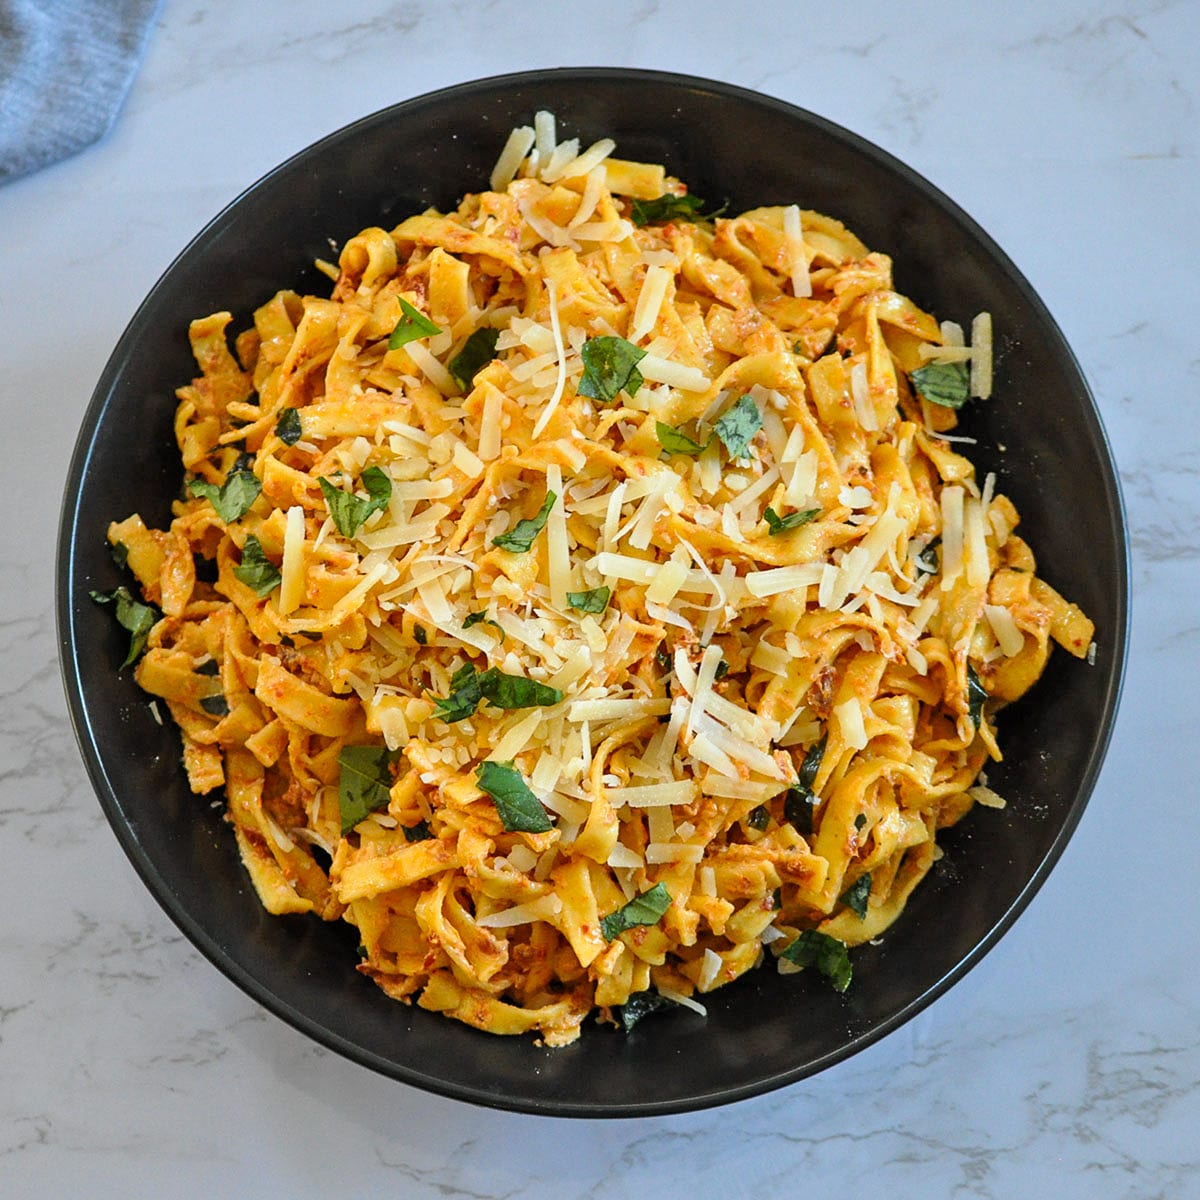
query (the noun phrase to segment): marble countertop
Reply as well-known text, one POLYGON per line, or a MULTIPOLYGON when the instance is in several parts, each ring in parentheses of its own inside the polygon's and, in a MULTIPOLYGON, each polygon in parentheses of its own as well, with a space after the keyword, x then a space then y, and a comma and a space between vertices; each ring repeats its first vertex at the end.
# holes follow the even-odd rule
POLYGON ((0 1193, 9 1196, 505 1197, 680 1196, 770 1197, 798 1187, 905 1197, 1200 1197, 1200 958, 1195 954, 1200 865, 1193 749, 1200 695, 1200 418, 1198 143, 1200 7, 1189 0, 1051 0, 1043 5, 732 3, 706 0, 555 4, 553 21, 533 20, 534 3, 166 0, 120 121, 107 139, 77 157, 0 189, 0 411, 16 452, 5 473, 10 518, 0 548, 0 841, 5 869, 0 947, 0 1193), (144 293, 194 232, 225 203, 284 157, 358 116, 437 87, 502 71, 569 64, 659 67, 730 80, 813 109, 902 157, 971 212, 1022 268, 1058 319, 1090 379, 1120 466, 1132 536, 1135 601, 1128 678, 1114 741, 1091 803, 1059 866, 1015 927, 975 970, 916 1019, 850 1060, 808 1081, 723 1109, 667 1118, 589 1123, 481 1111, 396 1084, 325 1051, 256 1006, 194 951, 136 878, 90 791, 65 712, 52 619, 53 559, 60 494, 76 429, 107 356, 144 293))

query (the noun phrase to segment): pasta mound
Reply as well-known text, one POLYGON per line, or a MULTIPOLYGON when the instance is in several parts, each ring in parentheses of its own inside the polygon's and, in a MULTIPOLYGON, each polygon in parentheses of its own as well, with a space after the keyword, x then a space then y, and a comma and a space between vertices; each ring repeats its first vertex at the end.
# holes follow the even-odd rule
POLYGON ((188 782, 197 795, 223 788, 243 863, 271 914, 311 913, 357 927, 361 971, 388 994, 498 1034, 534 1033, 551 1046, 574 1041, 589 1014, 626 1022, 663 1001, 687 1005, 773 957, 783 971, 811 966, 845 989, 851 948, 884 932, 937 857, 936 835, 979 803, 1001 804, 980 774, 998 750, 992 713, 1038 680, 1054 641, 1084 658, 1092 624, 1039 577, 1012 504, 950 446, 956 404, 991 387, 986 316, 976 320, 971 342, 893 290, 891 262, 830 217, 788 205, 710 219, 663 166, 616 160, 609 140, 581 151, 541 113, 534 128, 514 131, 485 192, 352 238, 332 265, 330 298, 279 291, 230 342, 231 314, 214 313, 189 327, 200 376, 179 390, 175 430, 188 484, 165 531, 131 516, 108 531, 159 617, 135 670, 141 687, 165 701, 181 732, 188 782))

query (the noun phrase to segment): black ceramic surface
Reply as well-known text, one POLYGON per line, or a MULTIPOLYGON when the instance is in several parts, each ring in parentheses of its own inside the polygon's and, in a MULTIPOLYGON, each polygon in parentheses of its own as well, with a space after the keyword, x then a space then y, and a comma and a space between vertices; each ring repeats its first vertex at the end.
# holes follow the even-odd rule
MULTIPOLYGON (((229 206, 181 254, 140 307, 107 364, 84 420, 66 489, 57 568, 60 652, 72 718, 93 784, 119 840, 146 884, 181 929, 212 962, 267 1008, 332 1049, 399 1080, 473 1102, 546 1114, 628 1116, 690 1109, 734 1100, 794 1081, 845 1058, 910 1018, 979 961, 1026 905, 1055 863, 1083 811, 1105 751, 1120 689, 1127 629, 1128 554, 1118 485, 1098 415, 1078 366, 1043 304, 997 245, 946 197, 898 161, 839 127, 787 104, 723 84, 654 72, 566 68, 479 81, 399 104, 335 133, 282 165, 229 206), (157 725, 129 672, 116 672, 128 638, 87 594, 125 581, 108 554, 106 524, 137 510, 152 525, 166 522, 182 476, 172 433, 175 387, 195 374, 185 331, 190 318, 229 308, 239 329, 281 285, 321 292, 330 285, 310 264, 365 225, 389 226, 430 205, 453 207, 463 192, 482 189, 507 133, 542 107, 557 113, 560 136, 615 137, 621 157, 663 162, 701 197, 737 208, 794 202, 839 216, 872 248, 893 255, 898 289, 938 315, 965 323, 980 309, 993 313, 997 337, 995 395, 967 410, 963 429, 980 440, 970 453, 1015 501, 1045 577, 1097 621, 1098 656, 1092 667, 1059 652, 1029 697, 999 718, 1005 764, 989 768, 990 781, 1010 802, 1004 812, 978 809, 944 839, 946 855, 881 944, 856 950, 854 986, 840 997, 810 973, 782 978, 770 967, 706 998, 707 1021, 683 1011, 649 1018, 628 1035, 590 1024, 576 1045, 550 1051, 526 1039, 499 1039, 392 1001, 354 970, 356 934, 346 924, 269 916, 259 907, 219 812, 187 789, 175 729, 157 725)), ((998 986, 1024 991, 1034 981, 1016 975, 998 986)))

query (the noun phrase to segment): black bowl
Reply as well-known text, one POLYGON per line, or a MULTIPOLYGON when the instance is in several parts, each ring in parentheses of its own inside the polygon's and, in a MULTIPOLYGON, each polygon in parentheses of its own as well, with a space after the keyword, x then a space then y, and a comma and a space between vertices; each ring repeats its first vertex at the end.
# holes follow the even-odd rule
POLYGON ((1096 408, 1074 357, 1040 299, 992 239, 937 189, 886 153, 817 116, 748 90, 694 78, 637 70, 563 69, 486 79, 423 96, 365 118, 296 155, 235 200, 190 243, 141 305, 106 366, 82 425, 66 488, 57 574, 60 653, 72 717, 91 779, 121 844, 152 893, 198 949, 258 1002, 325 1045, 388 1076, 449 1096, 503 1108, 558 1115, 625 1116, 682 1111, 735 1100, 803 1078, 851 1055, 912 1017, 981 960, 1042 885, 1082 814, 1105 753, 1119 695, 1127 635, 1127 541, 1117 479, 1096 408), (1058 653, 1030 695, 1000 718, 1006 761, 988 774, 1010 805, 1005 811, 977 810, 944 838, 946 855, 881 944, 856 951, 853 989, 841 997, 809 974, 784 978, 768 967, 707 998, 707 1020, 684 1011, 649 1019, 628 1035, 590 1025, 576 1044, 550 1052, 526 1039, 500 1039, 395 1002, 354 971, 355 931, 311 918, 275 919, 261 910, 219 812, 187 789, 175 729, 157 724, 129 671, 117 672, 127 638, 87 593, 123 582, 104 541, 107 522, 138 510, 150 524, 165 522, 182 477, 172 432, 173 389, 194 373, 185 330, 190 318, 229 308, 241 328, 279 286, 316 290, 329 285, 311 263, 363 226, 393 224, 428 206, 453 207, 463 192, 482 189, 508 131, 542 107, 556 112, 562 135, 615 136, 621 157, 662 162, 702 197, 737 208, 794 202, 838 216, 872 248, 893 255, 898 288, 941 317, 965 321, 984 308, 993 314, 997 335, 995 399, 972 406, 964 422, 980 469, 993 469, 1022 514, 1045 577, 1096 620, 1098 653, 1094 666, 1058 653))

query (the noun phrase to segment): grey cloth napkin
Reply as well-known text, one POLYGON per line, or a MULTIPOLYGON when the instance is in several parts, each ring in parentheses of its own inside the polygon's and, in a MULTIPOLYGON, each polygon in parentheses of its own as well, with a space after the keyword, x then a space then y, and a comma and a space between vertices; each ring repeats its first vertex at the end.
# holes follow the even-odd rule
POLYGON ((0 183, 25 175, 73 154, 100 139, 114 123, 141 59, 160 0, 0 0, 0 183))

